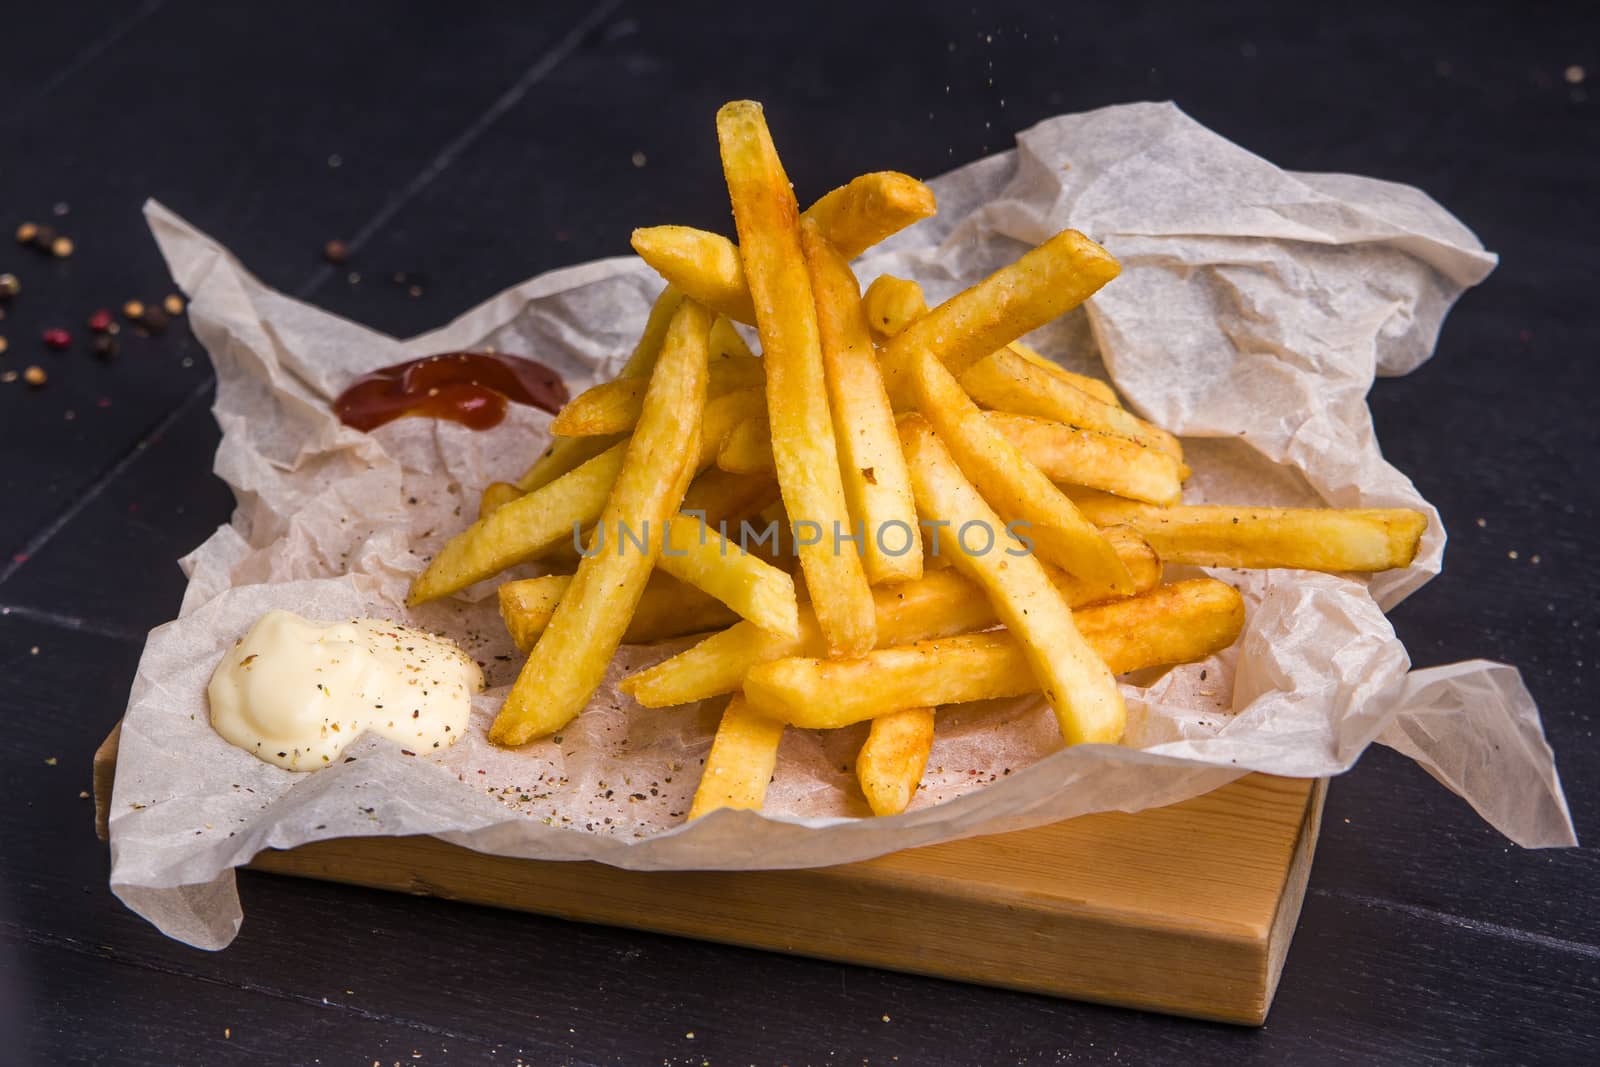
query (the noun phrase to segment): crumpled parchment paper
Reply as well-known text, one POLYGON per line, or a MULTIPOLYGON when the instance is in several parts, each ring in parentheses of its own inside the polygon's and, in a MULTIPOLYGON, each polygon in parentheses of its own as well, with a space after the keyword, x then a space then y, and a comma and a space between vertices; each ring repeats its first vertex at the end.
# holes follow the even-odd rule
POLYGON ((1018 136, 1018 146, 935 180, 941 214, 893 238, 856 264, 863 283, 886 271, 916 278, 937 302, 1069 225, 1096 237, 1121 260, 1124 273, 1084 307, 1029 339, 1065 366, 1110 377, 1135 410, 1187 438, 1191 501, 1417 507, 1434 516, 1415 565, 1370 580, 1299 572, 1215 572, 1244 590, 1250 610, 1238 645, 1207 661, 1129 680, 1126 744, 1062 749, 1054 718, 1037 698, 942 710, 928 774, 911 810, 894 818, 868 818, 849 769, 866 729, 787 733, 765 812, 720 811, 689 826, 683 822, 721 705, 640 710, 610 683, 687 644, 625 648, 592 705, 560 735, 511 752, 490 747, 483 734, 520 663, 498 620, 490 582, 449 603, 406 611, 403 593, 426 556, 475 517, 481 487, 516 475, 546 442, 547 415, 522 407, 490 433, 425 419, 403 419, 367 435, 340 426, 328 404, 356 375, 418 355, 490 346, 550 363, 576 391, 615 374, 661 282, 635 258, 615 258, 548 273, 496 296, 437 332, 399 342, 267 289, 221 247, 154 202, 146 213, 218 372, 216 472, 235 489, 236 515, 182 562, 191 580, 178 619, 150 633, 124 719, 110 821, 113 891, 167 934, 203 948, 225 947, 242 921, 232 870, 260 851, 336 836, 426 834, 490 853, 547 859, 588 859, 636 869, 812 867, 1108 810, 1139 810, 1202 794, 1252 770, 1299 777, 1339 774, 1374 740, 1408 754, 1518 844, 1572 845, 1574 833, 1536 708, 1514 668, 1481 661, 1415 671, 1382 612, 1439 572, 1445 537, 1436 513, 1381 455, 1364 399, 1375 374, 1404 374, 1429 358, 1448 306, 1496 263, 1468 230, 1419 190, 1360 177, 1285 172, 1210 132, 1170 105, 1138 104, 1051 119, 1018 136), (372 735, 353 743, 347 760, 315 773, 289 773, 228 745, 210 728, 204 687, 225 647, 275 606, 318 619, 385 615, 452 636, 486 665, 490 688, 475 701, 472 730, 450 750, 413 756, 372 735))

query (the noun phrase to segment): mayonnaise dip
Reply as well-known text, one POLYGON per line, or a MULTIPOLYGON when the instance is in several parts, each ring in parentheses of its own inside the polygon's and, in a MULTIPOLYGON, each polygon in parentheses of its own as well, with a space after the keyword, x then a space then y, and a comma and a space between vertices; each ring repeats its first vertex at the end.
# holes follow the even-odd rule
POLYGON ((418 755, 453 744, 468 725, 472 696, 484 686, 479 666, 450 641, 385 620, 365 619, 333 623, 312 622, 287 611, 275 610, 263 615, 224 656, 212 675, 208 690, 213 727, 230 743, 289 770, 313 770, 329 764, 362 732, 368 729, 391 739, 418 755))

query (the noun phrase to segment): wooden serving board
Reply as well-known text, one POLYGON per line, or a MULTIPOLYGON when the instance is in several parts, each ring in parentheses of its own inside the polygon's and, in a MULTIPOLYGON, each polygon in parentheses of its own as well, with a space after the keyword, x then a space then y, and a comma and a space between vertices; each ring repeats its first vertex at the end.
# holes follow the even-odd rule
MULTIPOLYGON (((1103 813, 1034 829, 914 849, 858 863, 820 869, 734 872, 634 872, 588 862, 531 861, 485 855, 427 837, 378 837, 329 840, 257 855, 250 868, 521 910, 1233 1023, 1259 1025, 1266 1019, 1301 906, 1319 827, 1326 782, 1252 774, 1206 796, 1137 814, 1103 813)), ((95 756, 95 793, 103 836, 119 735, 114 730, 95 756)))

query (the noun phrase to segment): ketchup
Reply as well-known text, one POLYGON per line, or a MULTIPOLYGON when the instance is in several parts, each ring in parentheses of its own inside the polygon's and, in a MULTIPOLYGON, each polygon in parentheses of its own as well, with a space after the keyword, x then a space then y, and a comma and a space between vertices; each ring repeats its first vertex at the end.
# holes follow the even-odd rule
POLYGON ((556 372, 531 359, 495 353, 454 352, 419 358, 374 371, 351 384, 334 402, 334 411, 344 424, 365 432, 404 416, 422 416, 455 421, 476 430, 487 430, 503 421, 509 401, 556 413, 570 396, 556 372))

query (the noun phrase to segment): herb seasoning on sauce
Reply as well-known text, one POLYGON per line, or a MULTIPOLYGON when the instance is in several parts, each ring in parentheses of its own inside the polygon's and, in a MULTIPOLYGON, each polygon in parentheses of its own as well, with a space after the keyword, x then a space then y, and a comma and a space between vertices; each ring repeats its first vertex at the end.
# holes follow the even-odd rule
POLYGON ((424 357, 381 369, 356 380, 334 401, 334 411, 344 424, 365 432, 404 416, 420 416, 453 420, 475 430, 489 429, 503 421, 509 401, 556 413, 570 395, 556 372, 533 360, 504 354, 457 352, 424 357))

